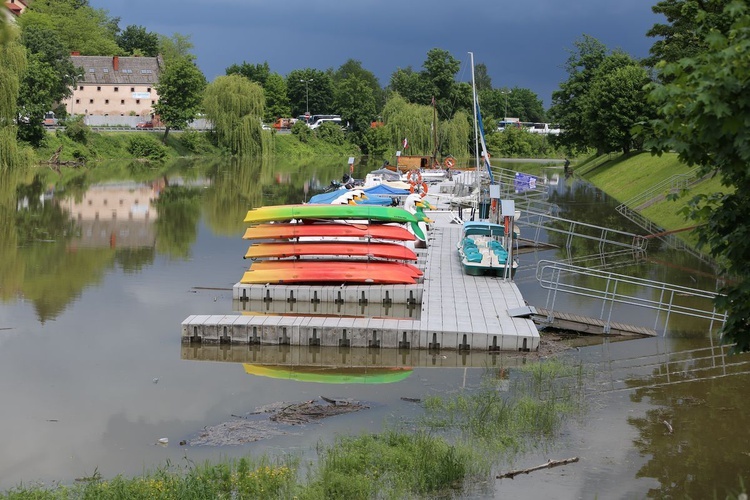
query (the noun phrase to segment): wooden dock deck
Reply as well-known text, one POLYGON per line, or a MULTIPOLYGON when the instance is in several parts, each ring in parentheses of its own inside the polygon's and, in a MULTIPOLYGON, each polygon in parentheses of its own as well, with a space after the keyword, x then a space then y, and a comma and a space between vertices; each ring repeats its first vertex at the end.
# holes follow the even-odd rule
POLYGON ((572 331, 584 334, 595 335, 610 335, 625 336, 652 337, 658 335, 655 330, 643 327, 616 322, 610 322, 609 324, 601 319, 557 311, 549 311, 543 308, 535 308, 536 314, 531 315, 534 322, 541 326, 547 326, 558 329, 572 331), (552 316, 552 322, 548 319, 552 316))

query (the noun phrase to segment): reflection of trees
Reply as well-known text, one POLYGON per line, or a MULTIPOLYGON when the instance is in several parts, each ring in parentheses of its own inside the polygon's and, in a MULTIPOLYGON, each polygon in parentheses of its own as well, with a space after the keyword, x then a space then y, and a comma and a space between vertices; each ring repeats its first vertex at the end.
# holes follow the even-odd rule
POLYGON ((264 163, 269 163, 265 159, 258 157, 234 159, 230 164, 222 168, 215 169, 212 173, 212 183, 205 196, 204 208, 207 224, 216 234, 235 235, 241 232, 244 225, 243 221, 248 210, 263 205, 263 185, 260 179, 264 163))
POLYGON ((209 174, 212 179, 211 185, 206 194, 204 208, 208 226, 217 234, 234 235, 242 232, 245 226, 243 221, 247 210, 261 206, 300 203, 310 196, 306 191, 314 179, 325 179, 325 186, 333 179, 340 179, 347 167, 341 159, 315 159, 302 161, 289 159, 247 158, 238 159, 234 158, 228 165, 214 167, 209 174))
MULTIPOLYGON (((670 382, 692 379, 688 382, 655 387, 637 388, 641 384, 652 384, 654 379, 632 380, 628 384, 636 388, 630 399, 637 403, 647 397, 656 408, 647 411, 644 418, 628 418, 629 423, 637 429, 639 435, 634 444, 642 455, 650 458, 636 476, 654 478, 660 482, 660 488, 648 492, 650 498, 725 498, 728 493, 737 491, 740 476, 744 476, 744 484, 748 484, 750 465, 747 446, 750 441, 750 429, 743 424, 748 408, 746 388, 750 382, 750 375, 742 374, 736 376, 713 378, 722 374, 722 368, 689 374, 679 370, 692 370, 710 362, 691 358, 690 350, 679 353, 686 359, 671 366, 661 364, 654 372, 654 377, 662 380, 667 369, 672 371, 670 382), (674 434, 669 434, 664 423, 665 419, 673 426, 674 434)), ((724 361, 734 363, 743 362, 745 372, 750 355, 738 356, 724 361)))
POLYGON ((156 247, 159 252, 173 258, 187 258, 190 252, 190 248, 197 236, 197 225, 200 215, 200 208, 202 188, 178 186, 166 186, 162 191, 156 203, 158 217, 155 223, 156 229, 156 247))
POLYGON ((153 264, 155 255, 154 249, 149 247, 144 248, 122 248, 118 249, 115 255, 116 263, 120 266, 124 273, 137 273, 147 266, 153 264))

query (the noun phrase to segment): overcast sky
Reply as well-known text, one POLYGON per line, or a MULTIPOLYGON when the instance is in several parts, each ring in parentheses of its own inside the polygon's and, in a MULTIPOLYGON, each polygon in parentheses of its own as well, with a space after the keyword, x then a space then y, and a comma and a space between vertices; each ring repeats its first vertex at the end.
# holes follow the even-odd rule
POLYGON ((653 41, 644 34, 655 23, 664 20, 650 11, 656 0, 399 0, 90 0, 91 7, 106 9, 111 17, 121 17, 120 28, 135 24, 168 37, 175 33, 190 35, 199 66, 210 82, 232 64, 269 62, 271 70, 284 76, 293 69, 315 68, 319 70, 336 69, 349 59, 359 60, 365 69, 372 71, 385 87, 395 69, 409 67, 420 71, 428 51, 433 48, 447 50, 463 64, 457 79, 469 82, 471 78, 468 51, 473 52, 475 63, 485 63, 494 87, 530 87, 549 107, 551 94, 566 77, 562 67, 576 38, 588 33, 611 49, 619 48, 638 58, 646 56, 653 41))

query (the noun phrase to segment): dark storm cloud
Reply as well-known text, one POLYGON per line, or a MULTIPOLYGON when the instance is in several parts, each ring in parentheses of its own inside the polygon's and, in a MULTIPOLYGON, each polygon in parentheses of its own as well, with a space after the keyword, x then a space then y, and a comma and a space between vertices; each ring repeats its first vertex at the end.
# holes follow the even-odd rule
POLYGON ((535 91, 548 105, 551 93, 566 76, 562 67, 575 40, 584 33, 595 37, 612 49, 621 48, 635 57, 644 57, 653 41, 644 34, 659 18, 650 12, 654 0, 580 0, 573 2, 554 0, 465 0, 461 2, 438 0, 396 1, 352 0, 279 0, 275 1, 219 0, 206 1, 182 0, 91 0, 92 7, 107 9, 110 15, 121 17, 121 27, 136 23, 166 36, 176 32, 191 36, 199 66, 210 80, 224 73, 229 65, 246 61, 253 64, 267 61, 273 71, 286 75, 289 71, 308 67, 323 70, 338 67, 349 59, 359 60, 386 85, 394 69, 410 66, 419 71, 429 50, 436 47, 446 50, 463 63, 459 79, 470 80, 467 51, 475 52, 475 63, 485 63, 495 86, 526 87, 535 91))

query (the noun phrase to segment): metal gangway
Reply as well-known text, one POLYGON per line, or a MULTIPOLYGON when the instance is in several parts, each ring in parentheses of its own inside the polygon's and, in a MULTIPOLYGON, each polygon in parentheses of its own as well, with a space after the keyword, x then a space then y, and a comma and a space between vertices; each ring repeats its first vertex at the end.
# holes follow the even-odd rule
POLYGON ((542 230, 554 233, 567 235, 565 246, 570 249, 574 237, 580 237, 599 242, 599 252, 604 254, 604 248, 607 244, 630 248, 640 251, 646 251, 648 240, 636 234, 581 222, 556 216, 546 212, 541 212, 525 209, 522 213, 520 218, 517 222, 518 226, 534 228, 533 238, 524 237, 531 240, 538 245, 542 239, 542 230))
POLYGON ((687 252, 704 262, 714 264, 709 257, 693 248, 684 240, 677 237, 677 231, 668 231, 642 215, 637 210, 646 208, 654 201, 688 188, 698 180, 698 169, 695 168, 683 174, 677 174, 655 185, 651 188, 618 205, 616 211, 629 220, 645 230, 648 234, 643 238, 657 238, 672 248, 687 252))
POLYGON ((603 270, 594 269, 548 260, 540 260, 537 265, 536 277, 541 286, 548 291, 546 308, 549 313, 548 320, 551 322, 558 293, 566 293, 601 300, 602 305, 599 319, 605 322, 604 332, 609 334, 609 328, 612 318, 612 312, 615 304, 625 304, 657 311, 653 330, 657 330, 661 313, 667 313, 664 321, 665 329, 671 314, 678 314, 710 321, 710 331, 726 322, 727 314, 717 311, 714 303, 717 293, 657 281, 617 274, 603 270), (686 305, 680 302, 687 302, 686 297, 693 303, 697 300, 706 307, 686 305))

